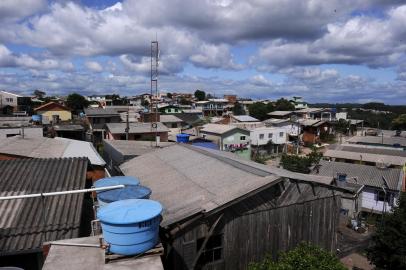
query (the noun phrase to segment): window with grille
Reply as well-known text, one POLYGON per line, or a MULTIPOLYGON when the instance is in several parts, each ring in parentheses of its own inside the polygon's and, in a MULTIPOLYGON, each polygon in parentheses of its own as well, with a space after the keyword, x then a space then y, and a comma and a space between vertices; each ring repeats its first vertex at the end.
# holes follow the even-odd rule
MULTIPOLYGON (((217 235, 212 235, 208 240, 198 260, 197 265, 201 267, 207 264, 222 260, 223 256, 222 252, 223 248, 223 237, 222 233, 217 235)), ((198 239, 197 240, 196 251, 198 252, 200 249, 203 243, 205 238, 200 238, 198 239)))
POLYGON ((260 140, 264 139, 264 134, 259 134, 259 139, 262 139, 260 140))

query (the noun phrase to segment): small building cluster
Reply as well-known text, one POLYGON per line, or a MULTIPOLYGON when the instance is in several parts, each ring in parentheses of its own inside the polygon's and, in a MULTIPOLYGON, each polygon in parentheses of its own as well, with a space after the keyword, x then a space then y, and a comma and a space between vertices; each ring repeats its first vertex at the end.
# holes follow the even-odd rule
MULTIPOLYGON (((255 101, 240 99, 234 95, 226 95, 222 98, 211 97, 200 100, 188 93, 161 94, 157 96, 146 94, 126 98, 115 95, 88 95, 89 107, 71 109, 63 98, 45 102, 37 98, 20 96, 1 90, 0 147, 0 266, 16 266, 28 269, 247 269, 250 263, 260 261, 269 255, 276 259, 279 252, 291 249, 303 241, 318 245, 342 258, 353 251, 371 237, 367 221, 392 211, 401 191, 405 191, 406 137, 393 131, 377 131, 375 136, 368 136, 362 121, 347 118, 346 114, 331 108, 312 108, 298 96, 288 101, 292 109, 288 111, 275 110, 258 119, 247 113, 255 101), (281 157, 298 154, 304 157, 316 148, 321 152, 321 160, 309 168, 310 173, 291 172, 279 164, 281 157), (348 132, 337 132, 341 119, 346 119, 348 132), (142 237, 149 238, 144 244, 142 237)), ((263 99, 262 104, 272 105, 277 102, 263 99)))

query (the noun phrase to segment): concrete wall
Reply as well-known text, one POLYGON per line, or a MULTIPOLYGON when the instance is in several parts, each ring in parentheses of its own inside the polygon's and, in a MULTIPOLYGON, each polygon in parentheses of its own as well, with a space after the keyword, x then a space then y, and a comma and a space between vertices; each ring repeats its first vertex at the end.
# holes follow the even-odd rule
POLYGON ((52 116, 54 115, 58 115, 60 120, 64 121, 68 121, 72 119, 72 115, 70 111, 58 110, 49 110, 45 111, 37 111, 36 113, 46 117, 48 117, 48 118, 51 122, 53 118, 52 116))

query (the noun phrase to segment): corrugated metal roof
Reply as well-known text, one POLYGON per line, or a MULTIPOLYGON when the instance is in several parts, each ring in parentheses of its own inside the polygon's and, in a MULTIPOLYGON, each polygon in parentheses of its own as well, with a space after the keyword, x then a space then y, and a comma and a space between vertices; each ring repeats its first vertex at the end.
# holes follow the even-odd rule
POLYGON ((105 162, 94 147, 92 143, 89 142, 70 139, 64 138, 56 137, 53 139, 63 141, 68 143, 62 156, 63 157, 87 157, 92 165, 96 165, 103 166, 106 164, 105 162))
POLYGON ((378 154, 363 153, 346 151, 334 150, 328 149, 324 154, 325 157, 338 158, 351 160, 360 161, 379 163, 383 163, 391 165, 402 166, 406 163, 406 157, 395 156, 391 156, 378 154))
MULTIPOLYGON (((45 198, 46 212, 46 225, 42 219, 43 211, 41 198, 33 198, 21 200, 0 201, 0 255, 26 251, 41 248, 43 242, 48 241, 71 238, 79 236, 80 221, 84 194, 67 195, 50 197, 45 198)), ((47 192, 80 189, 85 188, 86 175, 88 160, 84 158, 66 158, 62 159, 21 159, 0 161, 0 186, 1 196, 6 196, 47 192)))
MULTIPOLYGON (((151 124, 153 123, 145 123, 137 122, 135 123, 129 123, 129 128, 130 126, 129 132, 130 134, 145 133, 151 133, 151 124)), ((125 133, 126 123, 108 123, 106 125, 109 131, 113 134, 123 134, 125 133)), ((164 124, 160 123, 155 123, 157 124, 157 128, 152 131, 153 132, 157 131, 158 132, 169 132, 169 130, 164 124)))
POLYGON ((55 139, 43 137, 28 137, 23 138, 20 136, 16 136, 0 140, 0 153, 36 158, 52 158, 75 157, 87 157, 92 165, 104 166, 105 162, 98 153, 91 143, 83 141, 56 137, 55 139))
POLYGON ((351 138, 346 141, 350 143, 367 144, 376 144, 389 145, 394 146, 392 145, 398 144, 404 147, 406 147, 406 138, 402 137, 398 137, 376 136, 355 136, 351 138))
POLYGON ((313 171, 312 174, 317 175, 332 176, 336 176, 337 173, 343 173, 347 174, 347 178, 349 183, 355 183, 379 188, 383 186, 384 183, 383 178, 384 176, 387 181, 390 189, 395 190, 399 190, 402 180, 402 170, 399 168, 391 168, 381 169, 377 167, 373 166, 364 165, 347 163, 341 162, 331 162, 322 160, 320 163, 319 172, 313 171), (356 180, 353 178, 356 177, 356 180))
POLYGON ((119 166, 124 174, 139 178, 142 184, 152 189, 151 198, 160 201, 164 206, 163 221, 162 225, 167 226, 199 212, 204 211, 208 212, 245 195, 249 193, 279 181, 284 177, 327 184, 331 184, 332 178, 330 177, 299 174, 241 159, 237 155, 193 146, 176 144, 135 158, 119 166))

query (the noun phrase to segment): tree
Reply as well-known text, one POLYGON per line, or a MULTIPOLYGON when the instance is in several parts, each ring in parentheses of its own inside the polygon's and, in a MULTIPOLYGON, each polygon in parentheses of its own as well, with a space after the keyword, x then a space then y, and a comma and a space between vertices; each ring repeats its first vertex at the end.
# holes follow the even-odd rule
POLYGON ((172 93, 168 92, 167 95, 168 98, 170 99, 174 98, 173 97, 172 93))
POLYGON ((269 107, 265 104, 261 102, 256 102, 252 104, 251 104, 248 109, 249 109, 249 115, 262 121, 268 118, 267 114, 269 111, 269 107))
POLYGON ((241 103, 237 102, 234 105, 233 110, 233 114, 236 115, 245 115, 246 113, 241 103))
POLYGON ((398 206, 395 206, 393 212, 384 216, 381 224, 378 224, 376 232, 372 237, 372 245, 367 250, 367 257, 376 267, 376 269, 406 269, 406 193, 402 192, 398 201, 398 206))
POLYGON ((307 156, 291 155, 283 154, 281 160, 282 167, 287 170, 295 172, 304 173, 306 174, 310 172, 310 167, 314 165, 318 165, 322 157, 322 153, 318 152, 316 148, 314 147, 313 146, 311 153, 310 152, 307 156))
POLYGON ((46 95, 46 93, 45 92, 38 89, 34 91, 33 94, 36 98, 41 99, 45 97, 46 95))
POLYGON ((392 121, 392 127, 395 129, 401 130, 405 130, 406 128, 406 114, 401 114, 392 121))
POLYGON ((68 94, 66 103, 68 107, 69 107, 76 112, 82 111, 84 108, 88 107, 89 103, 89 101, 85 99, 85 97, 77 93, 73 93, 69 95, 68 94))
POLYGON ((206 96, 206 93, 205 92, 200 90, 196 90, 194 94, 195 98, 199 99, 198 100, 198 101, 202 101, 205 100, 206 96))
POLYGON ((179 102, 179 104, 184 105, 191 105, 191 101, 188 100, 184 97, 182 97, 179 102))
POLYGON ((288 100, 283 98, 279 98, 275 103, 275 110, 280 111, 291 111, 295 110, 295 106, 288 100))
POLYGON ((258 263, 254 263, 249 266, 249 270, 328 270, 345 270, 346 268, 340 262, 336 257, 327 251, 319 247, 302 242, 298 246, 291 250, 287 252, 283 252, 279 254, 279 260, 275 262, 269 254, 262 262, 258 263))

